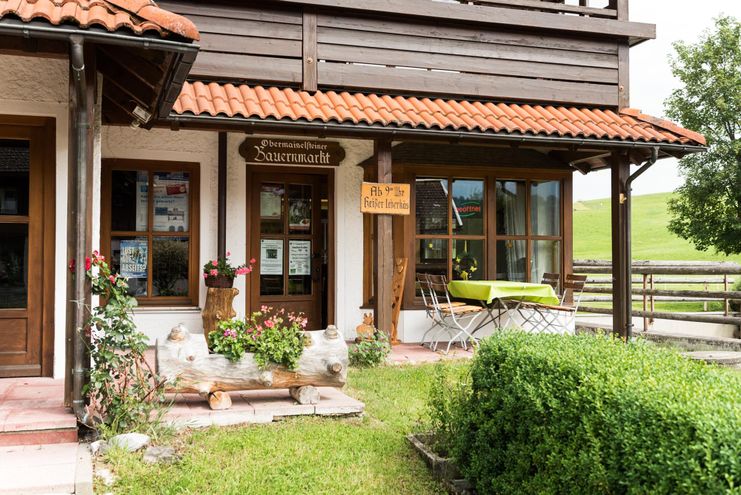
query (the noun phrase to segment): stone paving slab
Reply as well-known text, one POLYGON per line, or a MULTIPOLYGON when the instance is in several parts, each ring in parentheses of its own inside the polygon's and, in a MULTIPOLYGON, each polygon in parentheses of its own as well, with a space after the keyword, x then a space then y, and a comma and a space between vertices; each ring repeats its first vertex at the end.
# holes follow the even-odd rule
POLYGON ((10 447, 0 447, 0 494, 4 495, 9 494, 17 495, 34 494, 93 493, 84 489, 92 486, 92 471, 90 458, 79 450, 88 448, 85 444, 80 446, 76 443, 63 443, 64 444, 18 446, 10 447), (86 479, 77 479, 81 477, 86 479))
POLYGON ((164 420, 177 428, 198 428, 212 426, 221 426, 256 423, 268 423, 282 417, 305 415, 354 415, 361 414, 365 408, 363 403, 344 394, 341 390, 330 387, 319 387, 320 401, 318 405, 302 405, 293 400, 286 389, 231 392, 232 406, 229 410, 214 411, 209 408, 207 401, 196 394, 178 394, 167 397, 175 401, 164 420))
POLYGON ((469 359, 473 357, 473 350, 470 345, 466 351, 456 345, 451 347, 449 354, 444 354, 443 351, 448 343, 439 342, 437 351, 433 351, 427 347, 419 344, 409 343, 399 344, 392 347, 392 351, 388 358, 388 362, 392 364, 418 364, 436 362, 448 359, 469 359))

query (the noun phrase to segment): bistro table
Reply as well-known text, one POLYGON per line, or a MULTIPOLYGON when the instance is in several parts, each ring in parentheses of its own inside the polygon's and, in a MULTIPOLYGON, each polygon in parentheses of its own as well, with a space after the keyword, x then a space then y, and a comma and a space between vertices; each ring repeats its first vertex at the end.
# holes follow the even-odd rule
POLYGON ((552 305, 560 305, 560 300, 551 285, 547 284, 521 282, 501 280, 455 280, 449 282, 448 287, 449 292, 452 297, 479 301, 487 310, 489 314, 489 318, 482 322, 472 333, 489 323, 501 319, 503 310, 508 319, 506 325, 500 326, 505 329, 513 320, 513 316, 523 302, 528 302, 552 305), (500 309, 499 313, 495 317, 493 309, 500 309))

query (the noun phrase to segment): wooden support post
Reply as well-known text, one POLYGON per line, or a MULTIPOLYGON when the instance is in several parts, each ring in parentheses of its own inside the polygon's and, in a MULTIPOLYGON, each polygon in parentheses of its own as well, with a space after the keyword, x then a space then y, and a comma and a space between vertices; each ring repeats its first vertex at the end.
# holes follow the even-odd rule
POLYGON ((217 253, 218 257, 226 257, 226 221, 227 199, 227 140, 228 134, 225 132, 218 132, 218 187, 217 205, 218 209, 217 218, 217 253))
POLYGON ((302 89, 306 91, 317 91, 318 85, 318 59, 317 26, 317 14, 313 12, 304 12, 302 23, 302 55, 303 59, 302 68, 302 89))
MULTIPOLYGON (((394 260, 392 230, 392 215, 377 214, 374 218, 376 225, 376 236, 374 240, 375 266, 375 299, 374 312, 376 328, 390 336, 392 331, 393 283, 394 260)), ((374 141, 374 153, 377 169, 377 183, 392 183, 392 152, 390 140, 383 139, 374 141)))
POLYGON ((614 153, 611 158, 611 168, 612 190, 611 202, 612 210, 612 263, 613 285, 613 332, 626 341, 630 338, 632 331, 632 302, 630 272, 630 224, 629 209, 630 193, 626 185, 630 174, 630 165, 627 157, 614 153))

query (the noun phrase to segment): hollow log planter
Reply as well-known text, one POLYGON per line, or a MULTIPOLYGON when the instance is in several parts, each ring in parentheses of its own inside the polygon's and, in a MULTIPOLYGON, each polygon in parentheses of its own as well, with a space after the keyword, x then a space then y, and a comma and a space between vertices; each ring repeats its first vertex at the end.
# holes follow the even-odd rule
POLYGON ((192 334, 182 325, 177 325, 164 342, 156 344, 156 358, 157 372, 166 382, 168 392, 197 393, 207 399, 212 409, 228 409, 231 405, 228 391, 271 389, 288 389, 291 396, 301 404, 316 404, 319 400, 318 386, 343 387, 347 381, 348 359, 348 347, 335 327, 331 326, 325 330, 306 332, 306 344, 295 371, 278 365, 271 365, 265 369, 260 369, 251 353, 247 353, 238 362, 232 362, 220 354, 210 354, 203 334, 192 334))

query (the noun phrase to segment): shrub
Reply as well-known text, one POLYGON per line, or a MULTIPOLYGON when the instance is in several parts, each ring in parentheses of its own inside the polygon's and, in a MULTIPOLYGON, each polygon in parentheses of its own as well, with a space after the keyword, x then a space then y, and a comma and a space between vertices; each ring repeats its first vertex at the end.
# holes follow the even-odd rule
POLYGON ((448 362, 442 362, 435 365, 433 379, 430 387, 424 421, 426 428, 431 433, 432 449, 443 457, 448 457, 452 446, 457 438, 462 434, 461 428, 466 422, 461 415, 466 413, 466 404, 469 399, 470 391, 470 367, 448 362))
POLYGON ((388 338, 384 332, 376 331, 372 340, 362 341, 356 344, 349 349, 349 361, 352 366, 361 367, 374 367, 384 363, 386 358, 391 351, 391 347, 389 343, 388 338))
POLYGON ((644 342, 625 344, 610 337, 533 335, 517 332, 501 332, 483 342, 472 365, 470 398, 463 402, 454 419, 461 420, 460 433, 452 442, 452 452, 465 476, 475 485, 479 493, 700 494, 741 493, 741 373, 691 361, 670 350, 661 349, 644 342))
POLYGON ((157 428, 160 420, 165 411, 163 381, 158 378, 143 356, 149 344, 146 335, 138 331, 133 320, 133 309, 136 305, 136 300, 128 294, 127 280, 113 273, 103 257, 95 250, 86 261, 86 273, 91 282, 92 294, 101 297, 103 303, 92 309, 84 330, 90 337, 90 348, 91 366, 89 383, 85 388, 89 403, 86 407, 85 424, 97 428, 105 437, 128 431, 157 428))

